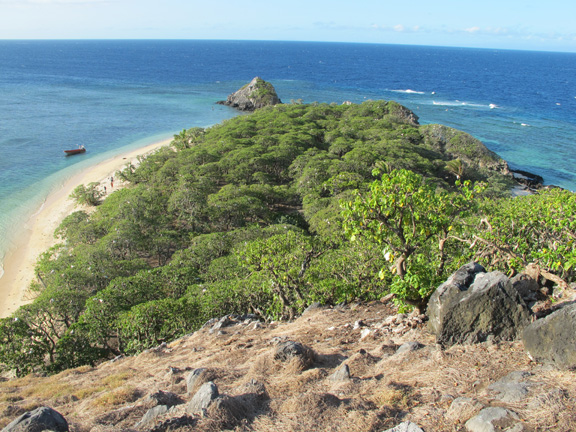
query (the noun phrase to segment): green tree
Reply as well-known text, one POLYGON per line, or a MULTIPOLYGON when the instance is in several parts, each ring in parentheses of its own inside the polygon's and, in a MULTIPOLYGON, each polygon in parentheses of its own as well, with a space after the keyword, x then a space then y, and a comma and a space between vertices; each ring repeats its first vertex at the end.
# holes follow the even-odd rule
POLYGON ((565 288, 569 282, 576 280, 576 194, 567 190, 554 189, 542 191, 534 195, 486 201, 482 207, 482 212, 477 218, 476 222, 466 233, 466 242, 475 250, 475 259, 482 261, 491 267, 496 268, 508 273, 515 273, 523 270, 529 265, 536 265, 540 269, 541 275, 565 288))
POLYGON ((136 305, 128 311, 121 314, 118 319, 119 335, 121 345, 127 354, 135 354, 143 350, 157 345, 162 342, 169 341, 192 331, 199 327, 202 316, 198 314, 198 305, 186 296, 180 299, 162 299, 136 305))
POLYGON ((393 266, 381 269, 380 276, 383 280, 389 270, 393 274, 391 290, 400 301, 423 307, 439 281, 445 276, 445 268, 448 257, 446 243, 452 230, 458 230, 462 219, 466 212, 476 207, 473 191, 466 182, 458 193, 451 193, 438 189, 420 175, 406 170, 395 170, 382 176, 382 180, 373 182, 368 193, 359 193, 355 201, 343 202, 344 229, 352 240, 365 237, 382 245, 384 256, 393 266))
POLYGON ((96 182, 92 182, 87 185, 86 186, 82 184, 76 187, 71 194, 70 198, 74 199, 78 204, 85 205, 96 206, 100 204, 100 200, 105 193, 99 189, 100 183, 96 182))
POLYGON ((276 235, 266 239, 258 240, 248 243, 245 247, 238 251, 244 264, 253 272, 260 272, 268 281, 271 291, 278 303, 278 308, 275 314, 279 316, 285 316, 293 318, 297 310, 310 302, 307 293, 306 273, 312 262, 323 254, 326 249, 315 243, 311 237, 301 232, 290 230, 282 234, 276 235))

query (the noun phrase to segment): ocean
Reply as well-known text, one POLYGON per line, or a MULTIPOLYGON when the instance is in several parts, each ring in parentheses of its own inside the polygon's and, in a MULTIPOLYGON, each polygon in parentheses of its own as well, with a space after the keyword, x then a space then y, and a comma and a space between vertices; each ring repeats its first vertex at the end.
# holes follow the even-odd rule
POLYGON ((13 242, 27 216, 38 209, 48 194, 79 170, 115 154, 169 137, 183 129, 198 126, 205 127, 240 114, 231 108, 214 104, 257 76, 273 83, 283 102, 361 102, 368 99, 395 100, 413 110, 423 123, 442 123, 465 131, 480 139, 514 167, 544 176, 545 183, 576 191, 576 54, 560 53, 366 44, 297 42, 152 40, 31 41, 0 41, 0 261, 13 242), (88 150, 85 154, 66 158, 63 151, 83 144, 88 150))

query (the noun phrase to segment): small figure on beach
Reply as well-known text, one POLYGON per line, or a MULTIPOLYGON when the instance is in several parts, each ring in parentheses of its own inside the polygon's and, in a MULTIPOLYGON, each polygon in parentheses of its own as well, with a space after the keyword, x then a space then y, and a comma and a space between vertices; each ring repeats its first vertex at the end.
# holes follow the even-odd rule
POLYGON ((110 182, 111 188, 113 188, 114 178, 112 175, 110 178, 110 182))
POLYGON ((107 194, 107 190, 106 186, 103 186, 104 192, 104 194, 107 194))

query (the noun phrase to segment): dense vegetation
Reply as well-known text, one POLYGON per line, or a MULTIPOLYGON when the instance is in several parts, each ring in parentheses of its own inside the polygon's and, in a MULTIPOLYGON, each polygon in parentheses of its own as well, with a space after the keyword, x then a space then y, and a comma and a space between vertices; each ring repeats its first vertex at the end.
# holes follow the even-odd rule
POLYGON ((329 304, 379 298, 392 291, 400 304, 422 307, 436 286, 462 263, 477 257, 487 265, 512 273, 533 262, 565 282, 574 280, 575 197, 569 192, 556 190, 522 198, 508 198, 511 181, 504 162, 469 135, 438 125, 420 126, 412 112, 394 102, 377 101, 354 105, 281 105, 262 109, 207 129, 193 128, 176 135, 172 144, 118 174, 131 186, 113 193, 100 203, 92 184, 74 191, 79 202, 99 204, 94 212, 78 211, 67 217, 55 233, 61 242, 41 256, 37 265, 37 299, 0 322, 0 366, 24 374, 36 369, 51 372, 123 354, 131 354, 193 331, 209 319, 231 313, 254 313, 266 319, 291 318, 313 302, 329 304))

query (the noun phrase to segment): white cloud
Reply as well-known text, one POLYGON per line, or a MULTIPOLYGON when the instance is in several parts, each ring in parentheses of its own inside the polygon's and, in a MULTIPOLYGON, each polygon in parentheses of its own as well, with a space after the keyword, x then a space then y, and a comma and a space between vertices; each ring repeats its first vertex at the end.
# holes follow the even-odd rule
POLYGON ((472 33, 476 33, 480 32, 481 29, 478 27, 470 27, 472 28, 464 29, 465 32, 472 33))
POLYGON ((373 24, 369 27, 376 30, 387 31, 393 31, 401 33, 410 33, 427 32, 426 28, 416 25, 417 26, 408 27, 402 24, 398 24, 393 26, 382 26, 377 24, 373 24))

